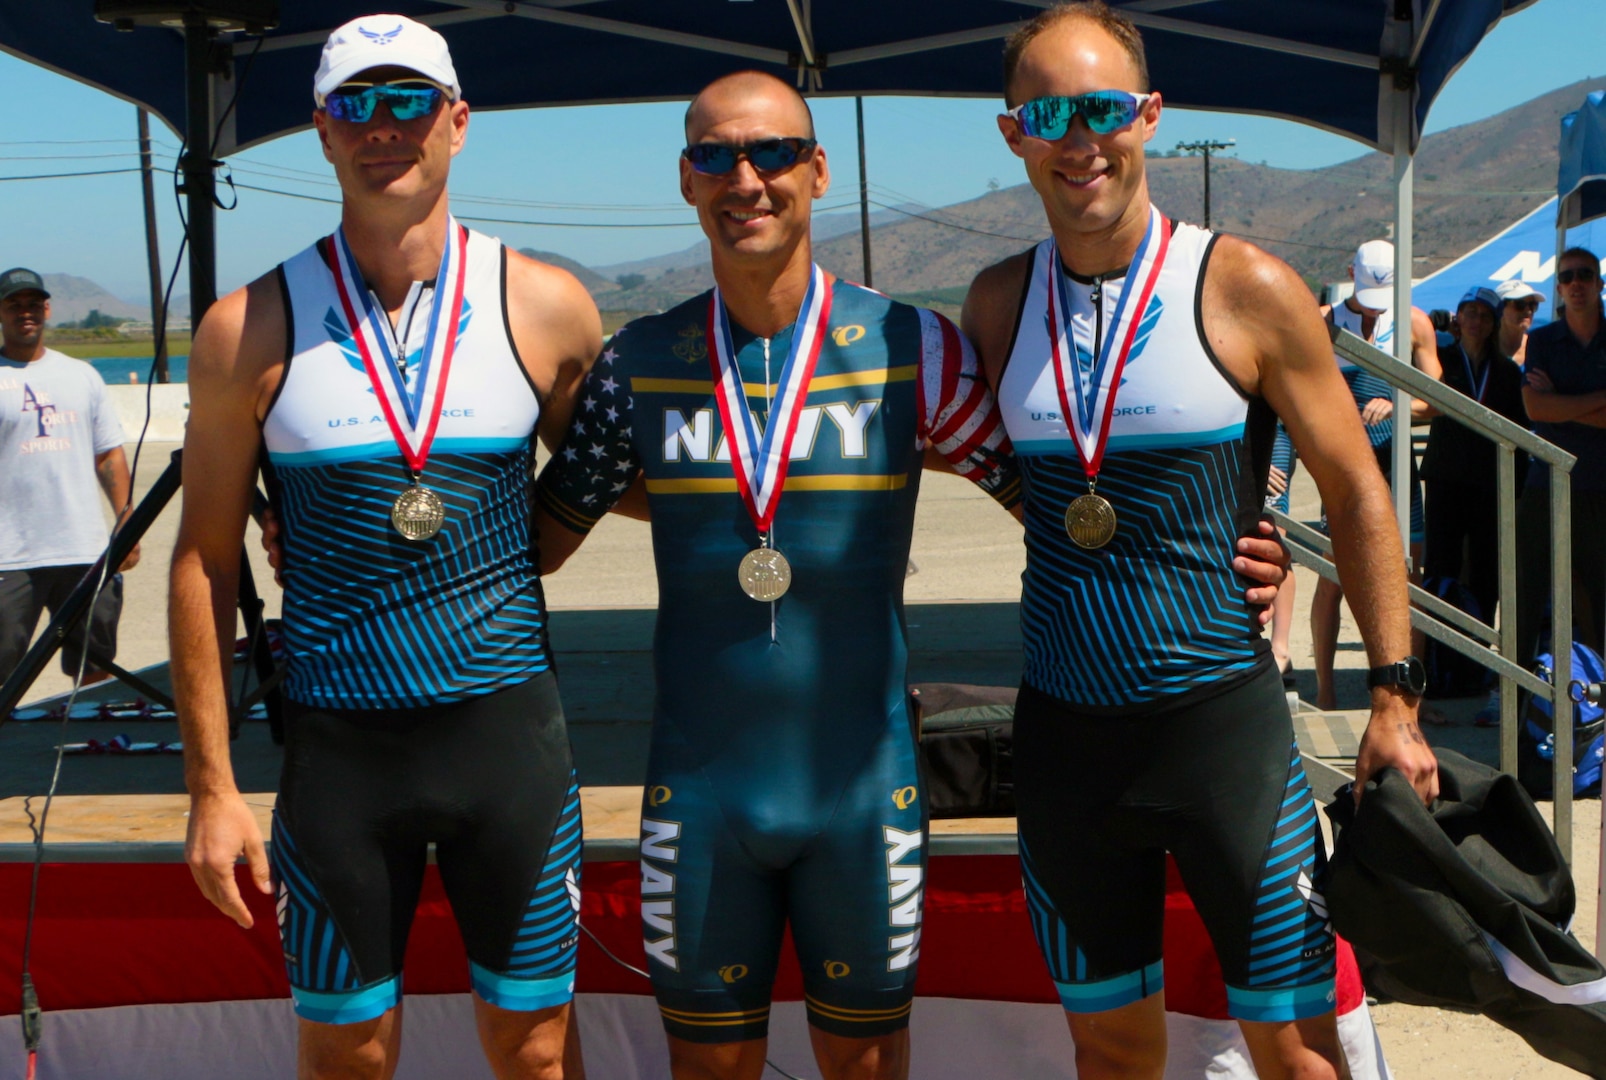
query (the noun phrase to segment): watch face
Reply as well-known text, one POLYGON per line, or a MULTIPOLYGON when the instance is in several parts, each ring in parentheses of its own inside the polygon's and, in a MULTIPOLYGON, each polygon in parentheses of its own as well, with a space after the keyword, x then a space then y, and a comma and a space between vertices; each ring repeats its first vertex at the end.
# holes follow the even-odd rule
POLYGON ((1414 696, 1422 696, 1426 690, 1427 680, 1425 666, 1421 660, 1413 655, 1405 659, 1399 666, 1402 677, 1401 685, 1414 696))

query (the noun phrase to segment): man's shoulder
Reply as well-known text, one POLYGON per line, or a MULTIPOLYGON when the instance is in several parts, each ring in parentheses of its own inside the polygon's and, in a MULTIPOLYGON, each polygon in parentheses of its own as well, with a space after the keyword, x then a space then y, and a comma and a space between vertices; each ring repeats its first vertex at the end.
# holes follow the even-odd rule
POLYGON ((617 358, 638 366, 673 361, 687 364, 706 359, 706 338, 710 289, 664 311, 638 317, 616 331, 608 341, 606 348, 617 358))
POLYGON ((1545 343, 1553 343, 1562 341, 1568 336, 1569 332, 1564 318, 1558 318, 1550 322, 1531 330, 1528 335, 1528 342, 1530 346, 1536 342, 1545 343))

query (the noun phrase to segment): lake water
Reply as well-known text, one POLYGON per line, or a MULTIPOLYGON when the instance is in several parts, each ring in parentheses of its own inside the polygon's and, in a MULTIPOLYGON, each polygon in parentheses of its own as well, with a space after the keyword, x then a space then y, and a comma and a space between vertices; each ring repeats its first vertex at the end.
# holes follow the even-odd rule
MULTIPOLYGON (((102 376, 108 385, 129 385, 131 373, 137 376, 138 383, 142 385, 149 380, 153 357, 131 358, 97 358, 89 361, 102 376)), ((174 382, 187 382, 187 355, 169 355, 169 381, 174 382)))

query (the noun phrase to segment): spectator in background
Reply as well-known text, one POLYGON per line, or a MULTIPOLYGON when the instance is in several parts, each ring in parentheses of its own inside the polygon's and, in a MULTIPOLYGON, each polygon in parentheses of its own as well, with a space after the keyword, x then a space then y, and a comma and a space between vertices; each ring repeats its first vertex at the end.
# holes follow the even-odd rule
MULTIPOLYGON (((1599 258, 1586 248, 1570 248, 1559 257, 1556 278, 1563 316, 1528 335, 1523 402, 1536 434, 1578 457, 1571 475, 1571 527, 1575 601, 1572 638, 1601 648, 1601 619, 1606 616, 1606 436, 1606 334, 1603 329, 1599 258)), ((1550 595, 1549 468, 1537 459, 1530 464, 1526 486, 1518 505, 1517 542, 1523 557, 1518 560, 1517 634, 1520 660, 1528 667, 1541 650, 1542 618, 1550 595)))
POLYGON ((1520 279, 1510 279, 1500 284, 1495 291, 1500 300, 1498 332, 1500 350, 1520 367, 1524 365, 1528 335, 1535 315, 1542 301, 1542 294, 1520 279))
MULTIPOLYGON (((1343 303, 1323 306, 1322 313, 1330 325, 1349 331, 1392 355, 1394 332, 1394 245, 1385 239, 1368 241, 1358 248, 1349 271, 1355 290, 1343 303)), ((1340 355, 1336 357, 1384 476, 1392 483, 1393 389, 1387 382, 1356 366, 1340 355)), ((1333 670, 1341 613, 1342 590, 1338 583, 1324 578, 1318 580, 1311 608, 1312 645, 1317 685, 1316 706, 1321 709, 1336 708, 1333 670)), ((1434 379, 1440 378, 1436 334, 1427 313, 1412 307, 1409 322, 1413 365, 1434 379)), ((1413 457, 1410 480, 1410 551, 1414 568, 1413 580, 1419 580, 1424 529, 1419 482, 1413 457)), ((1427 402, 1413 399, 1408 423, 1428 418, 1427 402)), ((1413 654, 1421 656, 1422 644, 1419 633, 1413 632, 1413 654)))
MULTIPOLYGON (((40 275, 30 270, 16 267, 0 275, 0 682, 9 676, 26 653, 42 611, 55 612, 107 546, 109 534, 98 503, 97 483, 117 514, 119 525, 129 512, 130 478, 123 448, 124 435, 100 374, 90 364, 45 347, 42 337, 50 314, 49 294, 40 275)), ((121 573, 111 576, 88 620, 89 661, 83 682, 97 682, 109 676, 94 667, 94 659, 114 660, 122 593, 121 573)), ((70 676, 78 673, 84 647, 83 624, 63 643, 62 666, 70 676)), ((119 569, 131 569, 140 558, 137 544, 119 569)))
POLYGON ((1437 345, 1441 348, 1448 345, 1453 345, 1457 339, 1458 330, 1450 312, 1443 309, 1434 309, 1428 313, 1430 321, 1435 331, 1437 345))
MULTIPOLYGON (((1451 417, 1439 415, 1432 420, 1427 449, 1421 468, 1425 497, 1425 572, 1428 577, 1444 577, 1464 582, 1478 606, 1477 617, 1492 624, 1499 595, 1497 491, 1498 487, 1496 447, 1488 438, 1451 417)), ((1444 384, 1520 425, 1528 425, 1522 398, 1522 372, 1502 351, 1497 330, 1500 301, 1494 290, 1478 286, 1463 296, 1457 310, 1460 342, 1439 348, 1444 384)), ((1498 722, 1498 698, 1478 716, 1478 723, 1498 722)))

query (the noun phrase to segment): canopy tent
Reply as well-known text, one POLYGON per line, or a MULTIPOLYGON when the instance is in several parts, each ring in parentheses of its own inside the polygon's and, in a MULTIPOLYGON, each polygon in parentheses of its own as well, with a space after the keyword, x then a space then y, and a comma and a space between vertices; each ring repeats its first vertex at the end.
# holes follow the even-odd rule
POLYGON ((1559 202, 1556 222, 1560 228, 1571 228, 1606 215, 1606 91, 1597 91, 1587 95, 1579 109, 1562 117, 1557 191, 1559 202))
MULTIPOLYGON (((845 0, 680 0, 385 0, 384 7, 431 22, 449 39, 469 99, 480 109, 687 98, 710 79, 741 64, 786 74, 810 92, 833 95, 924 94, 994 97, 1000 93, 1000 41, 1050 0, 887 0, 871 5, 845 0)), ((1349 136, 1397 157, 1397 259, 1403 269, 1411 264, 1409 164, 1430 105, 1448 78, 1498 20, 1535 0, 1114 0, 1143 29, 1155 83, 1173 105, 1281 116, 1349 136)), ((174 23, 189 30, 138 27, 125 34, 95 20, 96 0, 0 0, 0 48, 150 108, 179 134, 221 123, 216 150, 222 155, 308 125, 311 77, 322 41, 332 27, 375 6, 373 0, 278 0, 278 23, 260 40, 223 36, 214 48, 199 10, 261 6, 236 0, 171 0, 174 23)), ((211 298, 211 165, 204 154, 192 153, 185 167, 191 206, 192 290, 197 318, 211 298)), ((163 5, 143 0, 122 7, 156 10, 163 5)), ((1408 302, 1410 273, 1402 273, 1402 302, 1408 302)))
MULTIPOLYGON (((1518 279, 1544 294, 1533 325, 1547 323, 1553 317, 1549 298, 1555 270, 1554 250, 1557 200, 1552 198, 1489 239, 1413 286, 1414 305, 1424 310, 1443 309, 1453 312, 1464 293, 1475 286, 1495 287, 1506 280, 1518 279)), ((1571 234, 1571 241, 1598 251, 1606 245, 1606 220, 1587 223, 1571 234)))
MULTIPOLYGON (((389 0, 379 6, 431 22, 449 39, 469 99, 480 109, 688 98, 709 80, 739 64, 792 73, 812 91, 833 95, 926 94, 991 97, 1000 94, 1000 41, 1049 0, 887 0, 871 5, 843 0, 686 0, 668 5, 656 0, 389 0)), ((1156 84, 1175 105, 1281 116, 1327 128, 1388 152, 1395 149, 1393 91, 1396 82, 1412 92, 1409 148, 1414 149, 1422 122, 1446 79, 1499 19, 1534 0, 1114 0, 1143 29, 1156 84)), ((0 0, 0 48, 149 107, 181 135, 186 131, 184 37, 179 30, 139 27, 126 34, 93 20, 94 0, 0 0)), ((310 125, 310 80, 323 40, 331 28, 376 6, 373 0, 280 0, 278 26, 266 33, 248 83, 219 143, 225 153, 310 125)), ((212 79, 214 103, 228 100, 256 42, 244 38, 230 42, 212 79)), ((219 5, 172 0, 172 9, 219 5)))

